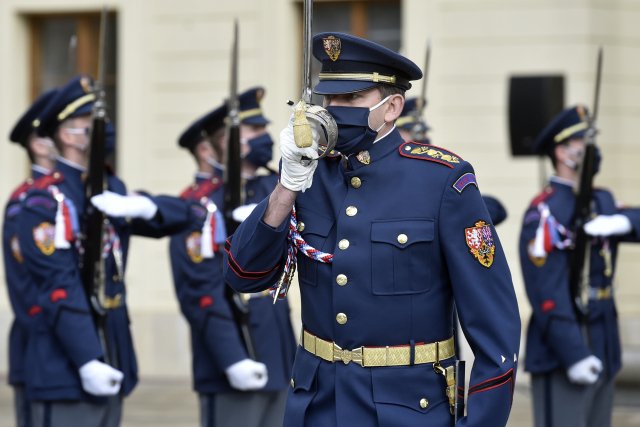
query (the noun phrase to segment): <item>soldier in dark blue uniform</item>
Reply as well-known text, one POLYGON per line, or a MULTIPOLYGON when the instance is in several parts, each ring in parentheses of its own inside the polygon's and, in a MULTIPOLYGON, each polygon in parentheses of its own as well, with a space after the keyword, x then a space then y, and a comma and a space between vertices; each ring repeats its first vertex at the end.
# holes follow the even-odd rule
MULTIPOLYGON (((194 389, 200 396, 201 427, 223 426, 264 427, 281 426, 289 379, 295 351, 295 342, 286 301, 274 308, 268 291, 242 295, 248 302, 251 315, 251 330, 258 360, 251 360, 248 356, 225 295, 225 286, 222 273, 223 247, 226 236, 222 214, 223 198, 222 172, 225 154, 224 120, 228 109, 223 105, 194 122, 180 137, 179 144, 193 153, 198 169, 195 182, 182 193, 181 197, 192 202, 194 212, 201 212, 189 229, 171 238, 170 253, 176 293, 183 313, 190 325, 193 360, 194 389)), ((266 168, 271 158, 273 142, 266 131, 267 120, 262 113, 259 103, 263 95, 263 88, 254 88, 240 95, 240 131, 243 159, 243 172, 247 205, 236 210, 236 215, 246 216, 254 205, 270 194, 277 182, 278 177, 266 168), (266 174, 257 174, 258 168, 265 168, 266 174)))
POLYGON ((633 209, 620 209, 610 191, 596 187, 593 196, 594 219, 585 225, 585 231, 592 236, 589 259, 589 286, 588 321, 581 323, 574 311, 569 283, 569 270, 572 240, 571 224, 576 202, 574 187, 578 179, 578 170, 585 147, 584 137, 587 129, 588 113, 586 107, 579 105, 567 109, 556 116, 539 135, 535 144, 536 152, 550 156, 555 172, 548 185, 531 203, 525 214, 520 239, 520 258, 527 292, 533 311, 528 327, 525 367, 532 375, 534 420, 536 427, 577 427, 610 427, 615 376, 621 366, 621 351, 613 289, 612 287, 619 242, 640 240, 640 211, 633 209))
POLYGON ((129 327, 124 280, 124 270, 127 258, 129 238, 132 233, 155 236, 177 231, 188 223, 189 217, 185 203, 175 198, 127 195, 125 185, 113 175, 108 175, 108 192, 95 201, 101 209, 119 212, 119 218, 109 217, 104 238, 105 284, 103 305, 107 311, 104 339, 113 351, 109 365, 103 362, 105 353, 88 307, 86 292, 80 280, 78 261, 81 248, 79 238, 80 224, 85 206, 84 178, 88 157, 91 111, 95 97, 90 77, 81 76, 69 81, 49 102, 40 116, 37 134, 52 137, 61 155, 57 160, 54 172, 36 181, 23 198, 17 223, 18 239, 25 267, 36 291, 36 303, 29 308, 31 326, 25 360, 28 369, 25 373, 26 393, 32 404, 31 412, 33 427, 82 426, 112 427, 120 424, 122 398, 131 392, 137 381, 137 367, 129 327))
POLYGON ((452 314, 454 301, 458 309, 463 330, 476 356, 471 376, 467 414, 458 425, 492 427, 505 426, 510 410, 519 348, 520 322, 516 299, 503 250, 482 199, 471 165, 448 150, 402 139, 394 123, 400 115, 409 81, 421 78, 420 69, 406 58, 371 42, 343 33, 320 33, 313 38, 313 55, 323 63, 315 93, 324 95, 325 105, 338 124, 337 150, 342 154, 308 162, 302 158, 318 158, 316 147, 298 148, 294 141, 292 123, 279 134, 282 156, 280 182, 269 198, 260 203, 230 239, 225 276, 234 289, 245 292, 259 292, 274 285, 285 270, 291 273, 296 256, 301 290, 303 335, 295 360, 284 426, 451 426, 454 419, 450 408, 456 395, 452 368, 456 359, 453 340, 452 314))
MULTIPOLYGON (((417 117, 417 111, 420 107, 419 98, 407 98, 401 115, 396 121, 396 126, 404 141, 414 141, 426 144, 431 144, 431 139, 426 135, 430 128, 422 117, 417 117), (421 136, 416 140, 416 135, 421 136)), ((483 195, 482 197, 489 212, 493 225, 496 226, 504 221, 507 216, 507 211, 503 204, 497 199, 491 196, 483 195)))
POLYGON ((18 143, 25 148, 31 162, 31 176, 13 191, 5 208, 3 227, 3 256, 7 288, 12 309, 14 313, 14 320, 9 331, 9 360, 8 381, 14 390, 16 423, 17 427, 30 427, 29 405, 24 395, 24 379, 25 371, 24 360, 30 326, 30 308, 35 302, 34 288, 26 273, 18 241, 16 226, 20 208, 20 199, 37 179, 49 173, 53 167, 55 155, 53 140, 36 136, 33 125, 44 107, 56 95, 56 89, 43 93, 20 118, 10 133, 10 141, 18 143))

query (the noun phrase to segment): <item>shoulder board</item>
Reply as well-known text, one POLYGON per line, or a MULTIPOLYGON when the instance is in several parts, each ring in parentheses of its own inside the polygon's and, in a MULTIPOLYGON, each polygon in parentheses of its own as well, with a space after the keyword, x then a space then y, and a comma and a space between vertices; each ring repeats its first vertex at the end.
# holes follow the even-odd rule
POLYGON ((213 179, 201 182, 202 183, 193 184, 188 187, 180 194, 180 198, 187 200, 199 200, 204 197, 207 197, 214 192, 220 188, 222 184, 222 180, 217 177, 213 178, 213 179))
POLYGON ((34 181, 32 178, 28 178, 20 185, 13 191, 10 197, 10 201, 16 201, 34 185, 34 181))
POLYGON ((546 186, 541 193, 536 196, 531 202, 529 207, 535 207, 550 197, 555 191, 551 186, 546 186))
POLYGON ((402 144, 399 148, 400 155, 404 157, 430 161, 444 165, 450 168, 454 168, 456 164, 459 164, 463 159, 459 156, 443 148, 428 144, 417 142, 409 141, 402 144))
POLYGON ((64 181, 64 177, 62 173, 56 171, 51 174, 43 176, 35 180, 33 184, 33 188, 40 189, 47 189, 49 186, 58 184, 64 181))

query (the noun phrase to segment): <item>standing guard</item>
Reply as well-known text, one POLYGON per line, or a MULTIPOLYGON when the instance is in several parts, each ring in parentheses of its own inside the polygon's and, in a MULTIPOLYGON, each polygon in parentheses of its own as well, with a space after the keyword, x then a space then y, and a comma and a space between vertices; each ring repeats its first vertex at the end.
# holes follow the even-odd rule
POLYGON ((262 201, 229 239, 225 276, 233 288, 242 292, 260 292, 270 288, 281 298, 297 263, 302 302, 303 337, 295 357, 284 426, 451 426, 458 417, 460 426, 505 427, 510 412, 519 345, 520 322, 516 298, 504 252, 482 200, 471 164, 450 151, 417 142, 405 142, 394 125, 404 106, 404 92, 423 74, 414 63, 387 48, 345 33, 320 33, 313 38, 313 53, 323 66, 314 92, 324 96, 324 105, 337 124, 336 154, 319 158, 317 131, 310 147, 302 148, 294 137, 294 120, 280 133, 281 165, 280 181, 268 199, 262 201), (466 417, 458 411, 461 391, 457 382, 452 320, 454 302, 459 312, 462 328, 475 354, 466 417))
POLYGON ((24 392, 25 356, 32 315, 30 309, 35 303, 35 289, 26 272, 18 240, 16 227, 21 208, 20 202, 27 190, 33 186, 35 181, 51 172, 56 153, 52 139, 45 137, 40 137, 35 133, 34 124, 38 125, 38 118, 44 107, 56 94, 57 90, 50 90, 40 96, 17 122, 10 134, 10 141, 20 144, 26 151, 31 163, 31 176, 13 191, 5 208, 2 241, 6 283, 14 318, 9 334, 9 360, 8 381, 14 391, 14 407, 17 427, 30 427, 30 406, 24 392))
MULTIPOLYGON (((586 253, 586 312, 575 311, 574 298, 581 298, 570 289, 570 267, 576 253, 574 246, 576 230, 572 230, 576 206, 576 189, 585 153, 587 131, 591 128, 588 110, 581 104, 562 111, 542 130, 535 142, 535 152, 549 156, 555 172, 542 192, 533 199, 524 217, 519 246, 521 265, 528 297, 533 310, 527 332, 525 368, 532 376, 534 426, 539 427, 608 427, 611 423, 615 377, 621 366, 621 351, 613 284, 619 243, 627 241, 640 242, 640 209, 621 209, 610 191, 600 188, 594 188, 590 202, 592 219, 583 226, 590 239, 586 253)), ((601 156, 596 152, 594 167, 590 174, 598 172, 601 156)))
MULTIPOLYGON (((227 106, 223 105, 195 121, 180 137, 178 145, 189 150, 194 157, 198 168, 195 183, 183 191, 181 197, 191 202, 193 211, 199 213, 189 229, 171 237, 170 251, 174 283, 181 309, 191 328, 194 390, 199 394, 201 426, 280 427, 282 423, 287 390, 295 348, 295 343, 287 301, 274 308, 267 291, 241 295, 250 312, 250 331, 258 360, 250 359, 228 300, 225 296, 225 285, 222 273, 223 250, 226 234, 222 214, 224 197, 223 170, 226 159, 226 143, 224 121, 227 116, 227 106)), ((242 161, 241 167, 244 184, 245 204, 234 211, 235 220, 241 221, 253 207, 271 192, 277 183, 278 176, 268 169, 273 143, 265 128, 269 122, 263 115, 260 103, 264 92, 263 88, 253 88, 239 95, 240 134, 242 161)))
POLYGON ((25 267, 36 291, 36 302, 28 309, 33 319, 25 360, 29 369, 25 374, 26 393, 32 404, 31 412, 33 427, 66 427, 71 425, 82 427, 112 427, 120 424, 123 397, 130 393, 137 382, 137 367, 129 326, 124 275, 131 234, 159 236, 183 227, 190 219, 184 202, 174 198, 127 195, 125 186, 116 176, 109 174, 106 181, 109 190, 96 198, 94 203, 103 211, 108 211, 103 242, 104 282, 101 290, 101 306, 105 309, 104 334, 99 334, 93 319, 87 293, 80 278, 79 260, 83 250, 80 232, 86 204, 84 183, 86 179, 92 121, 91 111, 96 97, 92 79, 87 76, 78 76, 62 87, 43 109, 37 129, 38 135, 51 137, 60 153, 53 173, 38 179, 21 200, 21 213, 17 221, 18 239, 25 267), (105 364, 107 346, 112 350, 105 364))

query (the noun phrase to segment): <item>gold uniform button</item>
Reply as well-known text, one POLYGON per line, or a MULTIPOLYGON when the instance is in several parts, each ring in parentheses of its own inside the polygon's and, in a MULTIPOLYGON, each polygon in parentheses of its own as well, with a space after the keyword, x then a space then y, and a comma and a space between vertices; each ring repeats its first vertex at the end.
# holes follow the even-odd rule
POLYGON ((360 188, 362 184, 361 179, 358 177, 352 177, 350 181, 353 188, 360 188))
POLYGON ((426 409, 429 404, 428 400, 425 398, 421 398, 419 402, 420 408, 425 409, 426 409))
POLYGON ((347 276, 343 274, 339 274, 336 278, 336 281, 339 286, 344 286, 347 284, 348 280, 347 276))
POLYGON ((356 215, 358 210, 355 206, 348 206, 346 209, 346 215, 352 217, 356 215))
POLYGON ((345 250, 349 247, 350 243, 347 239, 343 239, 339 241, 338 245, 339 249, 344 250, 345 250))
POLYGON ((397 236, 397 239, 398 243, 403 244, 407 243, 408 239, 408 237, 406 234, 402 233, 397 236))
POLYGON ((295 388, 295 382, 293 378, 290 379, 290 384, 291 388, 295 388))
POLYGON ((304 231, 305 227, 305 224, 302 222, 298 222, 297 229, 298 232, 300 232, 304 231))
POLYGON ((348 319, 346 314, 342 313, 338 313, 336 317, 336 320, 338 324, 343 325, 347 323, 348 319))

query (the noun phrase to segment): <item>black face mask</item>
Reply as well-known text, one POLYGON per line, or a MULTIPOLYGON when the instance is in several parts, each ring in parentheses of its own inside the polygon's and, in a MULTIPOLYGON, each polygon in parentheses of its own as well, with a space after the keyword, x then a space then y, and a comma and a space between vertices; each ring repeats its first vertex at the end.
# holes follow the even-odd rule
POLYGON ((374 110, 386 102, 390 98, 387 97, 371 108, 362 107, 328 106, 326 109, 334 118, 338 127, 338 135, 335 149, 344 155, 348 156, 370 148, 375 140, 378 132, 385 124, 384 122, 378 130, 374 130, 369 127, 369 118, 370 112, 374 110))
POLYGON ((271 137, 268 133, 267 133, 251 139, 247 142, 251 150, 246 155, 245 159, 253 164, 257 167, 266 166, 272 157, 272 153, 273 141, 271 137))

